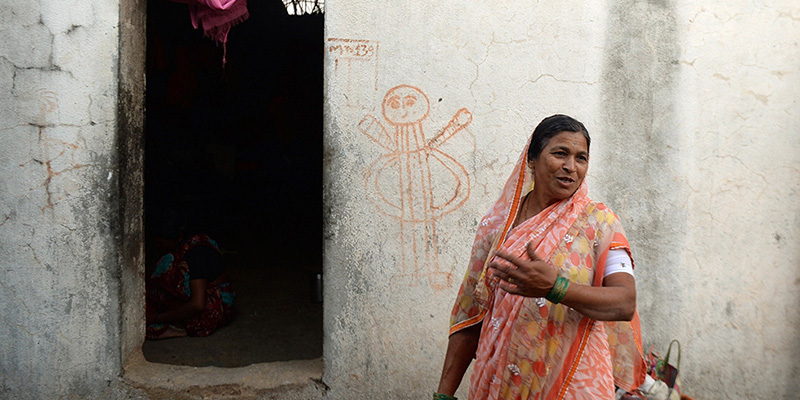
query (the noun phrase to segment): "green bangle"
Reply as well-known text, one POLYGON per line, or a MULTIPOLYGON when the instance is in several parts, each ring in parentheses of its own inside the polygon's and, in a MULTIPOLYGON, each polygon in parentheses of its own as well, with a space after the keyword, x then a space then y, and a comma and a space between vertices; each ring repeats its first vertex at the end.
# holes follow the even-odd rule
POLYGON ((458 399, 454 396, 452 396, 436 392, 433 395, 433 400, 456 400, 458 399))
POLYGON ((545 298, 555 304, 560 303, 566 295, 569 284, 569 280, 559 275, 553 287, 550 291, 545 298))

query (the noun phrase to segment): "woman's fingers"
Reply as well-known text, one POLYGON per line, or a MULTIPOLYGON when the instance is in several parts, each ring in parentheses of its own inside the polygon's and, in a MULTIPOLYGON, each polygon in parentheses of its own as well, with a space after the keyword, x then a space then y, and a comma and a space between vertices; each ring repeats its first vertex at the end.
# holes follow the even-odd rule
POLYGON ((517 256, 506 251, 498 250, 489 265, 491 269, 492 276, 499 278, 499 287, 512 294, 517 294, 530 297, 540 297, 545 295, 550 289, 555 278, 555 270, 535 252, 535 246, 528 242, 523 255, 517 256))
POLYGON ((508 293, 513 294, 521 294, 522 292, 519 286, 514 283, 506 281, 501 280, 498 285, 499 287, 508 293))
POLYGON ((526 248, 527 253, 531 260, 532 261, 544 261, 538 255, 535 251, 535 247, 533 243, 534 242, 528 242, 526 248))
POLYGON ((492 270, 492 275, 499 278, 504 280, 508 280, 508 278, 513 278, 514 274, 518 272, 518 269, 507 263, 501 263, 497 261, 493 261, 490 263, 490 267, 492 270))
POLYGON ((535 246, 532 242, 528 242, 526 246, 526 251, 528 256, 530 260, 525 260, 519 257, 507 252, 499 250, 494 254, 508 261, 515 265, 520 266, 529 261, 544 261, 535 251, 535 246))
POLYGON ((522 266, 526 260, 524 260, 512 254, 502 250, 498 250, 495 255, 512 264, 518 268, 522 266))
POLYGON ((533 261, 542 261, 539 259, 531 260, 527 260, 502 250, 498 250, 495 254, 495 258, 489 265, 498 272, 493 275, 506 281, 511 279, 510 283, 517 285, 529 279, 531 274, 535 272, 536 268, 532 264, 533 261))

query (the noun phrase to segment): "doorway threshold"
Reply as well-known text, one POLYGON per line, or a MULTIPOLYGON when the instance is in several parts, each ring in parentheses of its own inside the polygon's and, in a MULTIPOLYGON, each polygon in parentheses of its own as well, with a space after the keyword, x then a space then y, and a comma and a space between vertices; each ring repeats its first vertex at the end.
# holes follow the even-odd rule
POLYGON ((131 355, 124 368, 122 380, 131 388, 141 390, 151 399, 169 399, 184 400, 207 399, 267 399, 271 398, 312 400, 323 398, 328 387, 322 382, 323 362, 322 358, 310 360, 298 360, 264 363, 235 368, 182 366, 148 362, 140 351, 131 355))

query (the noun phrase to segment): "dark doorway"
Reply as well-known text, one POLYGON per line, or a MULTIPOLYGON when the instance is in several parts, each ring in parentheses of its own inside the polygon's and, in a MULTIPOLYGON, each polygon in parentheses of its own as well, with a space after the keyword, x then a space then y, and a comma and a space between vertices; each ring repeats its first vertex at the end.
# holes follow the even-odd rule
POLYGON ((228 274, 237 293, 233 322, 209 336, 146 341, 142 349, 148 361, 181 365, 235 367, 264 362, 317 358, 322 356, 322 305, 316 302, 313 281, 322 271, 322 116, 323 94, 323 14, 288 15, 281 0, 249 0, 249 19, 230 30, 226 54, 227 64, 223 67, 223 49, 192 27, 186 5, 163 0, 148 0, 145 151, 145 211, 147 275, 151 273, 163 250, 158 246, 173 235, 177 219, 205 232, 219 243, 228 274))

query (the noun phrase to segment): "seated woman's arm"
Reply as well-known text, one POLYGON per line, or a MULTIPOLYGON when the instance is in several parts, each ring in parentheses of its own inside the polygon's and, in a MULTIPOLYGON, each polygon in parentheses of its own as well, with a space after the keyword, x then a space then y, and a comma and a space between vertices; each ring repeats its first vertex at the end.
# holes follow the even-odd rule
MULTIPOLYGON (((614 273, 604 278, 602 287, 598 287, 571 283, 561 303, 573 308, 588 317, 596 320, 613 321, 623 321, 632 319, 636 306, 636 297, 635 282, 632 275, 625 273, 614 273)), ((497 251, 495 260, 490 263, 492 274, 500 279, 499 286, 508 293, 531 297, 545 297, 553 287, 557 277, 556 271, 548 264, 537 256, 533 247, 530 243, 526 249, 531 260, 525 260, 503 251, 497 251)))
POLYGON ((162 313, 157 314, 153 322, 158 323, 167 323, 185 320, 201 314, 205 308, 206 304, 206 290, 208 283, 208 279, 194 279, 190 281, 191 296, 189 301, 162 313))

